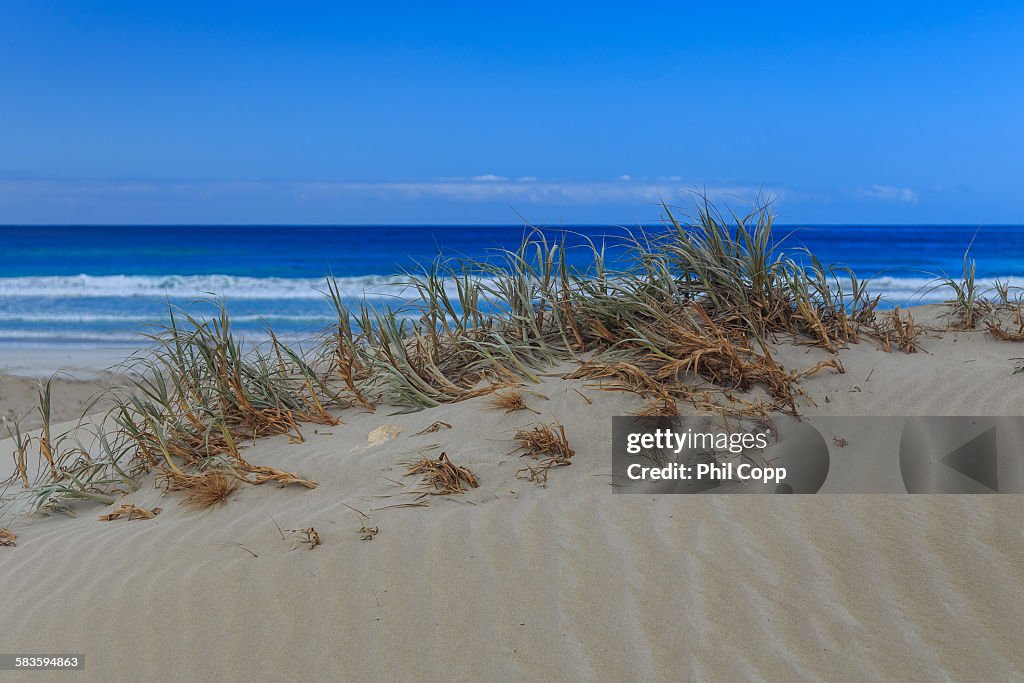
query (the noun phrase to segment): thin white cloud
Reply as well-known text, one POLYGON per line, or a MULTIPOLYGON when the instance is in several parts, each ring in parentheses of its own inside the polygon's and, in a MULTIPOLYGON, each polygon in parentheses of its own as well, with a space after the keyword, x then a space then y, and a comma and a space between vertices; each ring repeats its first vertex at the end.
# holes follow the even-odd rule
POLYGON ((627 177, 610 181, 547 181, 528 176, 514 179, 489 174, 470 178, 445 178, 431 181, 391 182, 221 180, 201 181, 18 179, 0 179, 0 203, 33 199, 73 203, 105 197, 132 196, 137 198, 178 199, 189 196, 207 200, 222 197, 242 198, 253 195, 287 197, 301 201, 365 197, 396 200, 439 199, 460 202, 489 202, 598 205, 608 203, 673 201, 687 193, 702 193, 715 200, 749 199, 759 194, 779 198, 793 195, 788 189, 745 186, 717 186, 685 185, 675 180, 635 180, 624 182, 627 177))
POLYGON ((876 184, 853 189, 841 189, 811 193, 781 186, 766 186, 686 183, 678 176, 639 178, 626 175, 605 181, 541 180, 534 176, 504 177, 493 173, 472 177, 452 177, 420 181, 355 182, 347 181, 239 180, 90 180, 0 177, 0 206, 33 202, 51 202, 72 205, 82 202, 130 198, 140 200, 167 201, 235 199, 240 200, 255 196, 302 202, 367 198, 395 201, 440 200, 471 203, 501 202, 516 205, 543 204, 572 205, 596 205, 622 203, 680 202, 693 195, 704 195, 716 202, 748 201, 760 197, 782 202, 808 202, 829 204, 842 197, 867 202, 918 203, 919 195, 909 187, 876 184))
POLYGON ((916 204, 918 200, 918 196, 916 192, 910 188, 876 184, 866 188, 861 188, 855 191, 854 195, 862 199, 884 201, 891 201, 916 204))

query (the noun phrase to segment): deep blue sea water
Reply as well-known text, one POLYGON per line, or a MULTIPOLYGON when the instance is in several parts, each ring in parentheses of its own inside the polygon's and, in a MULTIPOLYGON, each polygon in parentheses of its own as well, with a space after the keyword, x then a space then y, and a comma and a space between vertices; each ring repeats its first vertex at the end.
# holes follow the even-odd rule
MULTIPOLYGON (((377 305, 397 305, 400 292, 393 274, 431 260, 441 251, 448 255, 482 259, 498 247, 515 248, 525 233, 523 226, 53 226, 0 226, 0 344, 113 346, 138 344, 140 331, 165 318, 167 303, 184 306, 211 293, 224 297, 239 332, 258 337, 266 322, 284 336, 297 339, 317 332, 332 322, 332 309, 322 293, 325 274, 332 272, 350 296, 365 295, 377 305)), ((961 274, 968 245, 982 280, 1002 279, 1024 287, 1024 226, 776 226, 776 236, 789 235, 782 248, 808 247, 823 261, 848 265, 861 277, 873 277, 873 290, 892 304, 908 305, 944 299, 945 293, 924 291, 935 273, 961 274)), ((619 227, 568 227, 570 245, 610 236, 611 245, 624 233, 619 227)), ((583 252, 569 252, 578 266, 583 252)), ((562 229, 544 230, 556 238, 562 229)))

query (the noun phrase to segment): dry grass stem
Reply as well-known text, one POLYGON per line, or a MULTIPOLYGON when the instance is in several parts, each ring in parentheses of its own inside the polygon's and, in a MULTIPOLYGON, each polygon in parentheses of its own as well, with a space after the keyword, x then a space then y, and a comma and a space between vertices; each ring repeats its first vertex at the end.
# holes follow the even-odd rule
POLYGON ((413 436, 423 435, 425 434, 437 432, 442 429, 452 429, 452 425, 446 422, 436 421, 426 428, 414 434, 413 436))
POLYGON ((275 468, 266 466, 257 466, 249 465, 242 470, 253 478, 243 479, 247 482, 257 485, 273 481, 280 487, 285 487, 291 484, 297 484, 306 488, 313 489, 318 487, 317 482, 301 478, 296 474, 279 470, 275 468))

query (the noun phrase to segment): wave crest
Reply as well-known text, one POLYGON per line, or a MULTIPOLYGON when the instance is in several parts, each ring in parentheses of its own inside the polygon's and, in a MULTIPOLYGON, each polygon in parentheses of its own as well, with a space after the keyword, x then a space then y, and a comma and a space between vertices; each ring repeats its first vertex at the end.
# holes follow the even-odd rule
MULTIPOLYGON (((326 278, 249 277, 217 274, 205 275, 91 275, 82 274, 71 276, 33 276, 0 278, 0 298, 29 297, 56 298, 109 298, 154 297, 179 299, 215 296, 239 300, 323 300, 326 287, 326 278)), ((396 276, 377 276, 337 277, 338 286, 346 296, 355 297, 363 295, 369 298, 400 296, 404 289, 403 278, 396 276)))

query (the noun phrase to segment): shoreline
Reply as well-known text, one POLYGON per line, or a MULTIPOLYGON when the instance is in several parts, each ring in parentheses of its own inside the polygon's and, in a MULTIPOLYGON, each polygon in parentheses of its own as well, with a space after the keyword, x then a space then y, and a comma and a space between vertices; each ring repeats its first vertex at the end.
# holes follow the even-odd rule
POLYGON ((145 348, 144 346, 103 348, 77 346, 73 345, 45 346, 36 345, 26 346, 17 346, 6 344, 0 344, 0 375, 37 380, 44 380, 58 372, 61 377, 81 381, 109 381, 118 375, 117 367, 134 352, 145 348))

